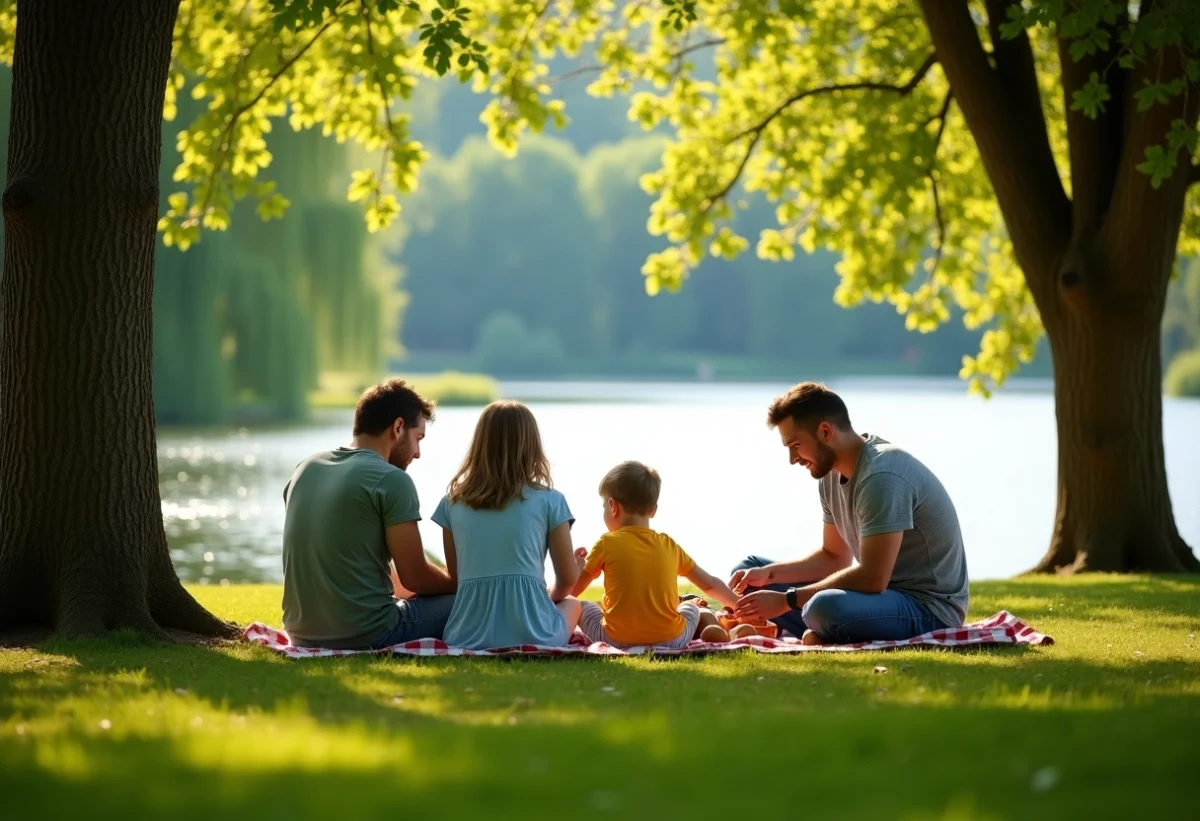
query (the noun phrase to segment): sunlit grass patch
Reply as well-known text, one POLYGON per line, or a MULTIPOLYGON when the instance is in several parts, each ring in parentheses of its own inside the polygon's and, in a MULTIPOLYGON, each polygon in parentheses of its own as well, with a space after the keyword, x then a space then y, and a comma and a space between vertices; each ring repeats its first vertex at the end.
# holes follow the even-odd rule
MULTIPOLYGON (((360 657, 290 661, 255 646, 160 646, 133 639, 49 643, 36 649, 0 651, 0 783, 10 817, 130 817, 161 814, 189 818, 346 818, 395 813, 436 817, 603 817, 701 812, 710 815, 821 813, 835 817, 942 818, 1186 817, 1194 804, 1200 756, 1194 738, 1200 726, 1200 579, 1023 579, 974 586, 972 618, 1008 609, 1056 639, 1055 646, 772 656, 744 653, 711 657, 532 660, 360 657)), ((226 619, 280 624, 280 590, 262 586, 194 587, 196 597, 226 619)))

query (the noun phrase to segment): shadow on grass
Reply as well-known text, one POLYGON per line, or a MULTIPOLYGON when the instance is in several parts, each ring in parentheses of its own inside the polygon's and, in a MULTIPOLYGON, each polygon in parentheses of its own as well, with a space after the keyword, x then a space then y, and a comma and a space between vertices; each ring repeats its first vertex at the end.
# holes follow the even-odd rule
MULTIPOLYGON (((1147 658, 1076 639, 1069 648, 904 649, 885 653, 776 656, 742 653, 703 658, 421 659, 359 657, 290 661, 259 648, 164 647, 127 641, 53 642, 0 678, 0 789, 11 817, 133 817, 334 819, 396 814, 421 817, 574 818, 692 814, 763 817, 823 812, 837 817, 942 818, 1186 817, 1194 808, 1200 764, 1200 664, 1188 658, 1147 658)), ((1113 587, 1102 581, 1062 589, 1054 579, 993 584, 978 600, 985 609, 1010 600, 1048 609, 1075 632, 1111 611, 1178 622, 1197 619, 1200 579, 1148 579, 1113 587)), ((1012 611, 1039 628, 1036 612, 1012 611)))
POLYGON ((828 812, 837 817, 942 818, 1185 817, 1200 760, 1193 740, 1200 692, 1171 689, 1170 680, 1198 673, 1195 665, 1152 662, 1113 667, 1039 653, 903 652, 862 656, 772 658, 752 655, 719 660, 526 662, 350 659, 292 663, 254 652, 241 656, 195 647, 117 660, 101 647, 75 646, 62 681, 47 680, 48 671, 19 672, 0 679, 0 710, 34 726, 63 708, 77 718, 87 703, 151 705, 171 717, 153 730, 117 713, 107 734, 71 723, 53 734, 33 731, 0 739, 0 786, 12 818, 57 817, 305 818, 418 817, 556 818, 655 817, 698 811, 709 817, 828 812))

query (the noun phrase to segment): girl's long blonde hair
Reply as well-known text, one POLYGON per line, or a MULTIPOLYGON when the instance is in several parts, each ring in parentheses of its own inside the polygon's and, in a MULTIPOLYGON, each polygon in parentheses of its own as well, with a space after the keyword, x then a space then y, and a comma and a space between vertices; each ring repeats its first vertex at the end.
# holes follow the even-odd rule
POLYGON ((543 451, 539 430, 535 418, 529 409, 518 401, 496 401, 486 407, 479 418, 467 456, 449 486, 448 494, 450 502, 460 502, 474 509, 501 509, 514 499, 524 499, 524 489, 528 486, 544 489, 552 488, 549 463, 543 451))

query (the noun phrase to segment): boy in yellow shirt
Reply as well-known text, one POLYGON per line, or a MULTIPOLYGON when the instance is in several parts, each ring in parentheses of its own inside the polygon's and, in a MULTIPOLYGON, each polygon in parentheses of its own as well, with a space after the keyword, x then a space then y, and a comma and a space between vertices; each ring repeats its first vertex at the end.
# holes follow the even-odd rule
MULTIPOLYGON (((583 611, 579 627, 594 642, 601 641, 622 649, 637 646, 655 646, 680 650, 709 625, 717 625, 716 615, 690 602, 680 602, 677 577, 684 576, 708 596, 732 608, 739 599, 726 584, 699 567, 670 536, 650 529, 649 520, 656 514, 661 482, 658 472, 640 463, 628 461, 613 468, 602 480, 599 491, 605 505, 604 520, 609 532, 601 537, 589 552, 582 548, 575 552, 582 571, 571 595, 579 596, 602 572, 605 592, 601 604, 582 601, 583 611)), ((717 628, 724 635, 720 640, 727 640, 728 634, 717 628)))

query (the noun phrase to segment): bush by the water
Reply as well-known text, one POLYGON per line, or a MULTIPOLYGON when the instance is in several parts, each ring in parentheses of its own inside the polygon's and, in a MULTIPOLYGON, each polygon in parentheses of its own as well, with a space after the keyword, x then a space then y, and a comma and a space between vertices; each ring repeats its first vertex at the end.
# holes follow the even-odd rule
POLYGON ((561 341, 553 331, 545 328, 530 328, 520 316, 507 311, 497 311, 488 317, 479 331, 475 354, 482 368, 491 373, 523 375, 546 375, 556 373, 561 367, 565 356, 561 341))
MULTIPOLYGON (((439 406, 484 406, 501 396, 498 382, 489 375, 447 371, 440 373, 405 375, 396 373, 397 378, 403 379, 425 398, 432 400, 439 406)), ((355 406, 359 397, 369 386, 381 380, 357 374, 326 373, 321 376, 321 388, 310 397, 310 404, 316 408, 351 408, 355 406)))
POLYGON ((447 371, 439 374, 401 376, 421 395, 436 402, 438 406, 479 406, 486 405, 500 397, 500 388, 498 382, 488 375, 464 373, 456 371, 447 371))
POLYGON ((1195 349, 1177 355, 1169 366, 1165 376, 1164 383, 1165 391, 1170 395, 1180 397, 1200 397, 1200 349, 1195 349))

